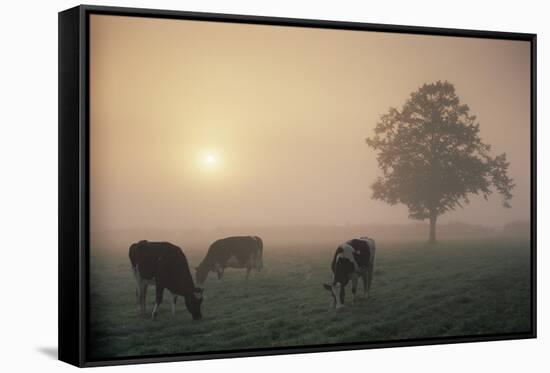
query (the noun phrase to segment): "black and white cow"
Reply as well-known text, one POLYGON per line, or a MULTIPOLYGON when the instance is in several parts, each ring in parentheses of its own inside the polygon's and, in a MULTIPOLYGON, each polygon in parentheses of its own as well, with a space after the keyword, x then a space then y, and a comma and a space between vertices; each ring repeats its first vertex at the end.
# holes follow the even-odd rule
POLYGON ((225 268, 246 268, 246 278, 248 279, 250 271, 254 269, 261 271, 263 264, 263 243, 260 237, 256 236, 234 236, 215 241, 210 247, 205 257, 196 269, 196 279, 198 284, 202 284, 206 281, 209 271, 217 272, 218 279, 222 279, 225 268))
POLYGON ((363 296, 366 298, 370 289, 372 281, 374 266, 375 251, 376 249, 374 240, 367 237, 362 237, 347 241, 339 246, 334 255, 331 265, 331 269, 333 273, 333 280, 331 284, 323 284, 324 288, 330 291, 333 301, 333 306, 339 308, 343 306, 345 298, 345 288, 350 281, 352 282, 352 305, 355 301, 357 286, 359 279, 362 279, 363 285, 363 296))
POLYGON ((195 321, 202 318, 201 310, 203 289, 195 287, 186 257, 179 247, 167 242, 151 242, 142 240, 131 245, 129 249, 129 256, 137 286, 136 295, 142 314, 146 313, 146 296, 148 284, 156 284, 156 299, 152 314, 153 319, 163 299, 163 295, 165 288, 173 295, 172 312, 174 316, 177 296, 184 296, 186 307, 195 321))

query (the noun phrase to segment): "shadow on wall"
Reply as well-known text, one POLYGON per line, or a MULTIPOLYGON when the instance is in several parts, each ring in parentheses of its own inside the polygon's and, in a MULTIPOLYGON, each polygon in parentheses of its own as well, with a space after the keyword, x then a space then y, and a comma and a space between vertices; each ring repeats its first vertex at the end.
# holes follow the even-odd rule
POLYGON ((58 350, 57 346, 53 347, 40 347, 36 350, 43 354, 52 359, 58 360, 58 350))

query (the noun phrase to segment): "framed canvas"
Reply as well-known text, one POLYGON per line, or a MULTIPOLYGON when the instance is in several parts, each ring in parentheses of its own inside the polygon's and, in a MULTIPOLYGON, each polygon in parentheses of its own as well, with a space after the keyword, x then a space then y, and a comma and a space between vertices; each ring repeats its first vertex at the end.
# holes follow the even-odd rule
POLYGON ((59 359, 81 367, 90 366, 531 338, 536 337, 536 34, 449 29, 92 6, 80 6, 59 13, 59 359))

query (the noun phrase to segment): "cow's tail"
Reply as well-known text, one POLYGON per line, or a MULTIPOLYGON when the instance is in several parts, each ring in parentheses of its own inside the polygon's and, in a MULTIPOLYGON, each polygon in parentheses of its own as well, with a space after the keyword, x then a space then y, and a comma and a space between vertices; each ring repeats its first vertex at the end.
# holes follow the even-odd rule
POLYGON ((258 244, 257 256, 258 266, 258 270, 264 269, 263 268, 263 243, 262 239, 258 236, 254 236, 254 238, 257 242, 258 244))
POLYGON ((131 264, 132 272, 133 270, 134 275, 136 274, 137 266, 136 249, 137 251, 136 244, 132 244, 129 249, 129 257, 131 264))
POLYGON ((132 244, 129 249, 129 257, 131 265, 132 273, 136 282, 135 297, 136 295, 136 303, 139 307, 141 298, 140 285, 138 269, 138 264, 136 256, 137 255, 136 251, 137 249, 136 244, 132 244))
POLYGON ((375 255, 376 251, 376 245, 374 240, 369 238, 368 242, 371 247, 370 254, 370 258, 368 272, 367 274, 368 278, 368 289, 367 289, 369 292, 372 284, 374 268, 375 255))

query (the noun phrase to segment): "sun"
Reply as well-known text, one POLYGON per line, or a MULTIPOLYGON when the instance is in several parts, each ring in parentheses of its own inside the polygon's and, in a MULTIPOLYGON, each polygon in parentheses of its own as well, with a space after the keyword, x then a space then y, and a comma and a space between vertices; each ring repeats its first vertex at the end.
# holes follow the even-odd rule
POLYGON ((206 150, 198 153, 198 165, 200 169, 206 172, 211 172, 218 171, 221 166, 221 157, 218 151, 211 150, 206 150))
POLYGON ((217 158, 215 154, 207 154, 204 159, 204 162, 208 165, 213 165, 217 162, 217 158))

